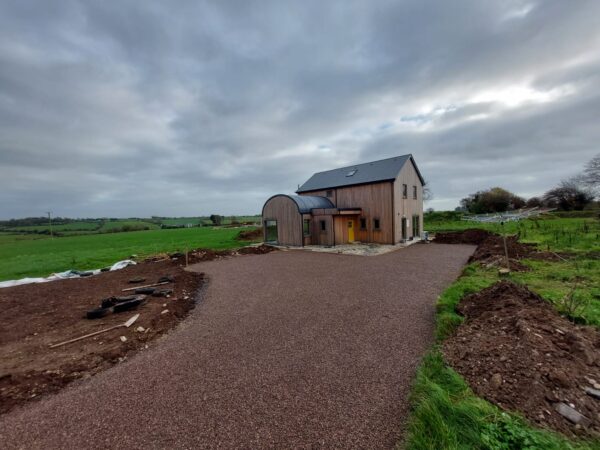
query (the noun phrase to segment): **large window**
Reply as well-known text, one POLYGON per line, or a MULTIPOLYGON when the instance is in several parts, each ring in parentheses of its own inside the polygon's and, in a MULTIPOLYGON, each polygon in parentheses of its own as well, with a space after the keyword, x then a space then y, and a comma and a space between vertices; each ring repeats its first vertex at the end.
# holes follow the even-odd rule
POLYGON ((310 231, 311 220, 309 219, 304 219, 303 224, 303 232, 304 236, 310 236, 311 232, 310 231))
POLYGON ((413 199, 417 199, 417 186, 413 186, 413 199))
POLYGON ((268 242, 273 243, 277 243, 278 241, 277 225, 277 221, 275 220, 265 220, 265 241, 268 242))
POLYGON ((408 194, 407 193, 407 184, 403 184, 402 187, 403 185, 403 198, 406 199, 408 194))

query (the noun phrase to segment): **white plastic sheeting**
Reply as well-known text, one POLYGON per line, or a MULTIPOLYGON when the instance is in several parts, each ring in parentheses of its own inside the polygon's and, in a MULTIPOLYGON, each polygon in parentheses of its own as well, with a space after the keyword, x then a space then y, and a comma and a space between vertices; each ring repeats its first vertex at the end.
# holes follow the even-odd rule
MULTIPOLYGON (((96 275, 101 272, 101 269, 94 269, 96 270, 84 271, 70 270, 63 272, 51 274, 50 276, 37 278, 24 278, 17 280, 0 281, 0 288, 9 287, 33 283, 43 283, 57 280, 73 278, 80 278, 83 273, 85 277, 93 275, 96 275)), ((113 271, 122 269, 130 265, 134 265, 137 263, 132 260, 123 260, 115 263, 109 268, 109 271, 113 271)))

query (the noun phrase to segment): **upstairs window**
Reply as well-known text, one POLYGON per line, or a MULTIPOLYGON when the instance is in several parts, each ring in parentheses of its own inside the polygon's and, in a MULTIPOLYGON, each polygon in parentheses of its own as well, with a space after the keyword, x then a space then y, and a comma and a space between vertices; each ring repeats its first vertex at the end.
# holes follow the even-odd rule
POLYGON ((417 199, 418 195, 417 197, 417 186, 413 186, 413 199, 417 199))
POLYGON ((378 218, 374 218, 373 221, 374 229, 376 230, 380 230, 380 219, 378 218))
POLYGON ((403 184, 402 187, 403 185, 403 198, 406 199, 407 197, 407 184, 403 184))
POLYGON ((326 197, 330 198, 334 195, 333 194, 332 190, 327 190, 326 193, 326 197))
POLYGON ((350 177, 354 175, 357 171, 357 169, 351 169, 346 175, 346 177, 350 177))
POLYGON ((310 219, 304 219, 303 224, 303 232, 304 236, 310 236, 310 219))
POLYGON ((362 230, 366 230, 367 226, 367 222, 366 218, 362 217, 360 219, 360 229, 362 230))

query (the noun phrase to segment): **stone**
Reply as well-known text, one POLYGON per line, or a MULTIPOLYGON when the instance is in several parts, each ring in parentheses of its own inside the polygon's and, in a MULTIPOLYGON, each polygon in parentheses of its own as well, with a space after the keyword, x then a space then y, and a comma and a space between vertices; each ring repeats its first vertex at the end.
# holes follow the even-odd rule
POLYGON ((600 390, 598 389, 587 387, 584 390, 586 393, 587 394, 597 399, 600 399, 600 390))
POLYGON ((598 383, 593 383, 592 385, 594 389, 599 389, 600 391, 600 384, 598 383))
POLYGON ((145 330, 142 326, 138 326, 136 329, 137 332, 144 332, 145 330))
POLYGON ((161 314, 161 315, 166 314, 170 311, 167 309, 166 309, 162 311, 161 314))
POLYGON ((566 404, 561 402, 555 405, 555 410, 561 415, 574 424, 578 424, 585 427, 590 426, 591 420, 573 408, 566 404))
POLYGON ((123 342, 126 342, 127 340, 126 336, 120 336, 120 340, 123 342))
POLYGON ((571 381, 567 374, 563 371, 559 370, 555 370, 551 372, 550 372, 549 376, 550 380, 554 382, 556 384, 561 387, 569 387, 571 383, 571 381))
POLYGON ((551 391, 551 392, 546 393, 545 397, 547 401, 554 403, 558 401, 559 400, 555 393, 551 391))
POLYGON ((493 374, 490 380, 490 384, 492 388, 497 389, 501 386, 503 381, 500 373, 496 373, 494 374, 493 374))

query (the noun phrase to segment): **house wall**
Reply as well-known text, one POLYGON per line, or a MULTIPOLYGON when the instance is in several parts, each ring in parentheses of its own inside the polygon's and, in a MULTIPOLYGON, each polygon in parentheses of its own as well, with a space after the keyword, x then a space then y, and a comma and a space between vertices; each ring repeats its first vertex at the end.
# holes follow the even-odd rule
MULTIPOLYGON (((355 218, 355 240, 363 242, 393 243, 394 239, 393 208, 393 182, 381 182, 369 184, 329 189, 333 192, 330 199, 337 208, 362 208, 362 215, 355 218), (366 230, 360 230, 360 217, 365 217, 367 224, 366 230), (380 218, 380 230, 374 230, 374 218, 380 218)), ((335 243, 347 242, 347 216, 335 220, 334 229, 335 243)), ((327 189, 318 191, 304 192, 299 195, 311 195, 326 196, 327 189)))
POLYGON ((311 243, 314 245, 330 246, 334 245, 333 215, 320 214, 316 214, 312 216, 311 231, 311 243), (324 231, 321 230, 321 221, 325 221, 325 226, 326 230, 324 231))
POLYGON ((394 183, 394 240, 395 243, 400 242, 402 238, 402 220, 407 218, 407 238, 413 237, 413 226, 412 219, 413 215, 419 215, 420 231, 423 232, 423 186, 415 168, 412 162, 408 161, 404 166, 398 175, 394 183), (403 184, 407 184, 408 188, 408 194, 406 199, 403 198, 403 184), (417 200, 413 199, 413 186, 417 186, 417 200))
POLYGON ((302 216, 299 212, 296 203, 291 199, 284 195, 277 195, 268 200, 264 205, 262 214, 263 226, 265 234, 264 238, 266 238, 266 229, 264 226, 266 220, 277 220, 278 244, 285 245, 301 246, 303 243, 302 216))

